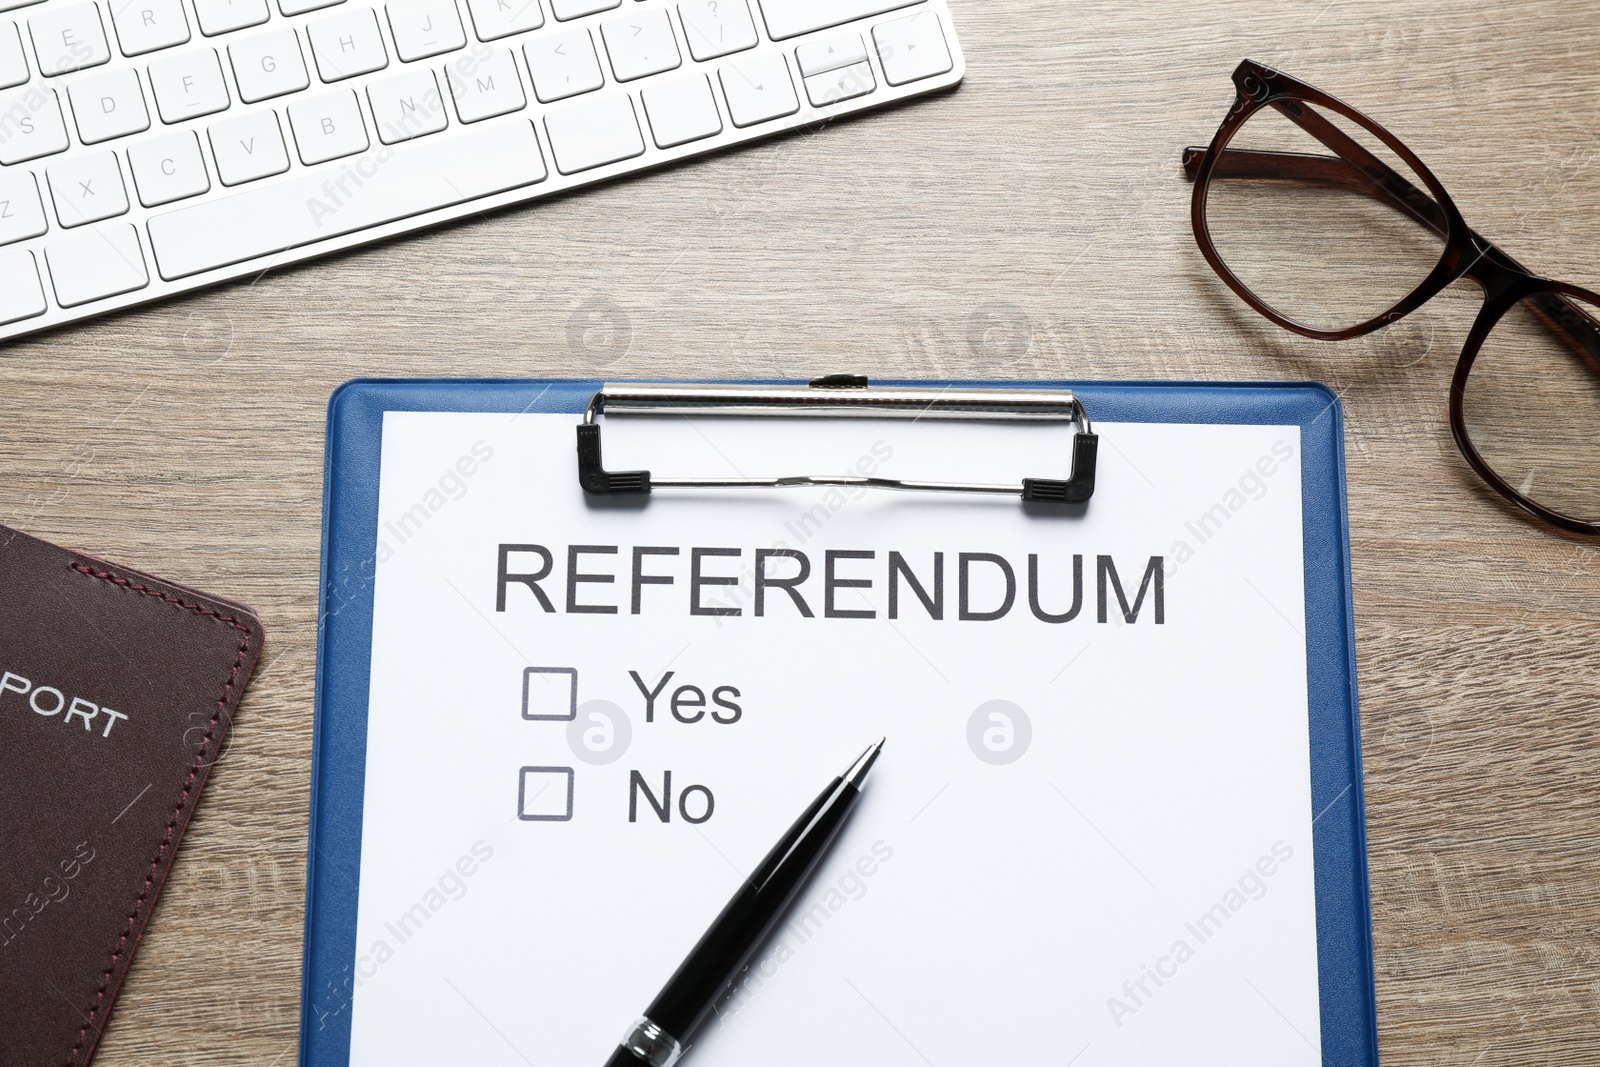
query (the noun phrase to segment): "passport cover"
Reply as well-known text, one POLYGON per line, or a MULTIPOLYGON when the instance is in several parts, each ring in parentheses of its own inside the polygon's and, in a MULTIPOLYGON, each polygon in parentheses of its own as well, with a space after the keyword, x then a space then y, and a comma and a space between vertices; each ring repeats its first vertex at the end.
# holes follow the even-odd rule
POLYGON ((73 1067, 89 1063, 209 772, 220 755, 236 707, 263 645, 262 625, 248 608, 55 546, 0 525, 0 853, 0 1067, 73 1067))

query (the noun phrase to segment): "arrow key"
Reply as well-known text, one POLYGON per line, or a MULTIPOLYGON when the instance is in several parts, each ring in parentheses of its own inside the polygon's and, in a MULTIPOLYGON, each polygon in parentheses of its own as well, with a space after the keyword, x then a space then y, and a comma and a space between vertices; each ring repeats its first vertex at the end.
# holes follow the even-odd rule
POLYGON ((874 41, 883 65, 885 78, 892 87, 946 73, 952 69, 953 63, 937 14, 929 9, 918 14, 879 25, 873 31, 874 41))
POLYGON ((821 108, 871 93, 877 88, 871 65, 864 61, 853 65, 804 78, 807 95, 813 106, 821 108))
POLYGON ((837 35, 802 45, 796 51, 797 60, 803 79, 867 62, 867 55, 864 43, 859 34, 850 33, 837 35))
POLYGON ((800 106, 784 55, 780 53, 766 53, 727 63, 720 71, 719 75, 733 124, 741 128, 796 113, 800 106))

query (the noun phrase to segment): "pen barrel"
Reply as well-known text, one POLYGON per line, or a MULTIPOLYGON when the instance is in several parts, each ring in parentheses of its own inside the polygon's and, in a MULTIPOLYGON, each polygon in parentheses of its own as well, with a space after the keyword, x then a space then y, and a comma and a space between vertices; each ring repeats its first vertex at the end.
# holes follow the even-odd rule
POLYGON ((740 888, 648 1008, 646 1016, 685 1045, 736 982, 829 849, 860 794, 855 786, 837 778, 796 822, 740 888))

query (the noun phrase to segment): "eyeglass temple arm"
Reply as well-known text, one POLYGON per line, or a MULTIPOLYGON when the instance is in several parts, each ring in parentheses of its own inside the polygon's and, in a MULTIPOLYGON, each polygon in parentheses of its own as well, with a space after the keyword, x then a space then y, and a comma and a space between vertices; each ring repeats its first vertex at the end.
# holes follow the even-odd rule
MULTIPOLYGON (((1401 176, 1395 175, 1396 182, 1382 181, 1345 159, 1301 153, 1225 148, 1213 171, 1214 178, 1255 179, 1280 179, 1341 187, 1384 201, 1442 236, 1447 228, 1444 213, 1432 199, 1421 193, 1401 176)), ((1199 146, 1184 149, 1183 162, 1186 180, 1193 181, 1208 150, 1199 146)))
MULTIPOLYGON (((1328 122, 1304 112, 1290 117, 1337 152, 1353 152, 1366 160, 1364 167, 1345 158, 1247 149, 1225 149, 1212 174, 1221 178, 1293 180, 1344 187, 1384 201, 1443 236, 1448 232, 1444 214, 1434 200, 1328 122)), ((1560 294, 1538 294, 1530 300, 1552 326, 1561 330, 1592 360, 1600 364, 1600 322, 1560 294)), ((1193 181, 1208 149, 1194 146, 1184 149, 1183 162, 1186 179, 1193 181)), ((1498 258, 1503 265, 1523 274, 1532 274, 1515 259, 1480 235, 1488 259, 1498 258)), ((1482 280, 1487 271, 1482 259, 1469 268, 1467 274, 1482 280)))

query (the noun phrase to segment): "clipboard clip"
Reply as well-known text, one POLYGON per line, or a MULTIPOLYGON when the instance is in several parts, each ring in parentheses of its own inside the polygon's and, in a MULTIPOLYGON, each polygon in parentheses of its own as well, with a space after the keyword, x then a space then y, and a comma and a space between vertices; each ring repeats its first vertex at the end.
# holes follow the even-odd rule
POLYGON ((659 488, 741 488, 860 487, 898 490, 1013 495, 1025 501, 1061 504, 1086 502, 1094 492, 1098 441, 1082 402, 1067 389, 871 386, 865 376, 838 374, 813 379, 808 385, 738 385, 662 383, 607 383, 591 398, 577 431, 579 478, 585 492, 596 495, 643 495, 659 488), (1025 479, 1020 485, 921 481, 847 475, 809 475, 768 478, 654 478, 650 471, 607 471, 603 466, 600 425, 595 420, 600 415, 758 416, 859 417, 1020 422, 1077 422, 1070 472, 1066 479, 1025 479))

